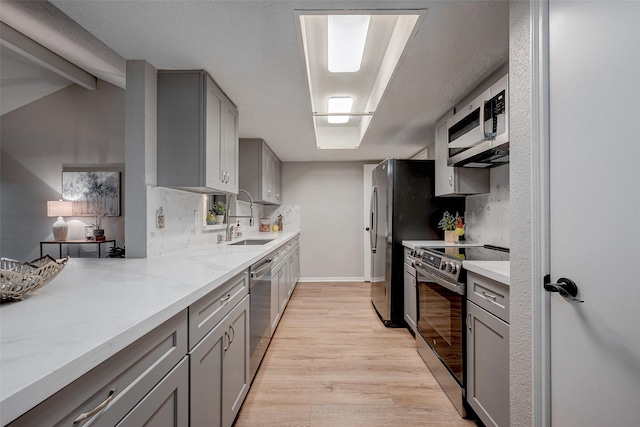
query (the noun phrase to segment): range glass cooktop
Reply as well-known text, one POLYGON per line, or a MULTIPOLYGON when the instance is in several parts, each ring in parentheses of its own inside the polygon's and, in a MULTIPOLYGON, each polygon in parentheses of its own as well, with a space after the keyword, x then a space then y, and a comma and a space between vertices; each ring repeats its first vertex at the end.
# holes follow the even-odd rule
POLYGON ((443 247, 439 248, 435 247, 421 248, 421 249, 440 253, 448 257, 460 260, 479 261, 509 261, 509 249, 490 245, 486 245, 479 247, 443 247))

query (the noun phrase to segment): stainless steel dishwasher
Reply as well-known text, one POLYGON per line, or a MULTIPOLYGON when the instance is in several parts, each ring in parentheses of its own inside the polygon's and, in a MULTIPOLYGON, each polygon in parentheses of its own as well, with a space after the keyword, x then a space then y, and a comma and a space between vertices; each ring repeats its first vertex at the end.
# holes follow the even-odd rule
POLYGON ((250 267, 250 370, 251 379, 252 381, 268 347, 270 340, 271 287, 271 269, 273 258, 269 255, 250 267))

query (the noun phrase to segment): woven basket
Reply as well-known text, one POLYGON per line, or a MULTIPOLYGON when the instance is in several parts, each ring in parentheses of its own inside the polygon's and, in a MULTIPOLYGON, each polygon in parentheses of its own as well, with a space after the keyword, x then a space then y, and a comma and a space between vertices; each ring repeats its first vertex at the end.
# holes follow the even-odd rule
POLYGON ((23 300, 26 293, 33 291, 43 286, 52 280, 64 267, 68 261, 68 257, 60 260, 56 260, 47 255, 43 257, 27 263, 21 263, 18 261, 6 258, 0 258, 0 301, 3 302, 13 300, 23 300))

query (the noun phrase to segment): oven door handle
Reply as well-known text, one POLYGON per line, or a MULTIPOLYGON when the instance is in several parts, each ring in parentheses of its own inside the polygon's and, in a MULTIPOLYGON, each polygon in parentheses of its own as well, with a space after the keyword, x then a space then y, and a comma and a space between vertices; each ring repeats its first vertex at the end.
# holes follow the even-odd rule
POLYGON ((432 282, 437 284, 449 290, 461 295, 465 295, 465 285, 461 283, 454 283, 448 282, 437 277, 423 269, 420 263, 416 262, 415 265, 416 272, 419 273, 416 278, 417 283, 423 281, 432 282), (426 277, 426 280, 422 280, 420 276, 426 277))

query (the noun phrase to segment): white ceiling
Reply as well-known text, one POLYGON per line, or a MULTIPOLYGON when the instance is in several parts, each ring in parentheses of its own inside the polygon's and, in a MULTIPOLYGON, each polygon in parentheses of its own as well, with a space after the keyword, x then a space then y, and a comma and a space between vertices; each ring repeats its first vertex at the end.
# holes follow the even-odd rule
POLYGON ((240 137, 263 137, 282 161, 377 160, 389 157, 408 158, 432 143, 434 124, 443 114, 508 58, 508 1, 374 1, 359 0, 349 1, 137 1, 53 0, 53 4, 125 59, 144 59, 159 69, 206 69, 237 106, 240 114, 239 129, 240 137), (387 8, 427 8, 427 13, 415 37, 409 45, 358 150, 317 150, 315 142, 311 108, 307 89, 306 76, 294 10, 299 9, 383 9, 387 8))

